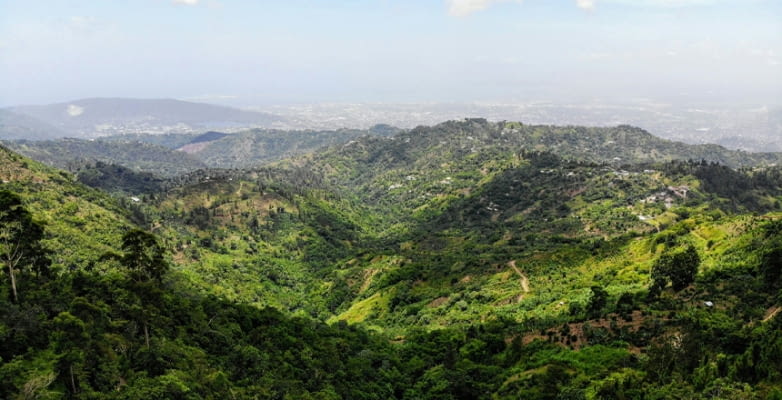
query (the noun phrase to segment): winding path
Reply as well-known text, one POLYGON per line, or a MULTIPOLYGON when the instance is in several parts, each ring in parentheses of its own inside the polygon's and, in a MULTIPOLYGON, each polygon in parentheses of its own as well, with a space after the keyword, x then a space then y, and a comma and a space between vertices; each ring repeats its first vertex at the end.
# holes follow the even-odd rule
POLYGON ((762 322, 766 322, 768 321, 777 315, 782 309, 782 307, 778 306, 776 307, 772 307, 772 308, 768 310, 767 314, 763 320, 762 321, 762 322))
POLYGON ((508 264, 516 273, 520 278, 520 281, 522 289, 524 293, 528 293, 530 291, 529 284, 529 280, 527 276, 516 266, 516 260, 512 260, 508 262, 508 264))

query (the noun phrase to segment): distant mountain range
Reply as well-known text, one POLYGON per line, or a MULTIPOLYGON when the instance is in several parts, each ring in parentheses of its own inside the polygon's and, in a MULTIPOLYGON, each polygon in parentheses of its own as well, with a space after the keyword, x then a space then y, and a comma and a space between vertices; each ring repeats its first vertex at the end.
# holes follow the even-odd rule
POLYGON ((94 98, 47 105, 22 106, 0 109, 0 139, 20 139, 35 140, 52 139, 65 137, 88 138, 121 134, 145 133, 149 134, 201 132, 212 129, 230 130, 255 127, 273 127, 283 122, 283 118, 268 113, 241 110, 228 107, 169 99, 142 99, 94 98))
MULTIPOLYGON (((305 154, 316 152, 315 157, 327 157, 345 152, 361 151, 368 153, 357 160, 371 160, 370 164, 357 169, 361 174, 380 164, 384 170, 406 165, 421 152, 427 154, 420 162, 446 164, 448 155, 480 151, 490 148, 500 152, 508 148, 520 148, 530 151, 554 151, 563 158, 589 162, 609 162, 617 166, 628 164, 689 160, 715 162, 735 168, 758 166, 782 165, 782 153, 749 153, 712 144, 693 145, 661 139, 640 128, 624 125, 613 127, 597 127, 530 125, 514 122, 490 122, 484 119, 467 119, 462 121, 451 121, 428 127, 423 126, 410 130, 401 130, 382 124, 366 130, 353 129, 292 131, 271 129, 251 129, 229 134, 214 131, 182 134, 131 134, 110 136, 97 139, 5 140, 4 145, 26 156, 56 167, 70 170, 86 162, 101 162, 121 165, 138 172, 149 172, 161 177, 170 177, 204 168, 251 168, 293 157, 298 163, 307 162, 305 154)), ((329 169, 343 162, 331 160, 329 169)))
POLYGON ((53 139, 67 136, 66 132, 35 118, 6 109, 0 109, 0 138, 8 140, 42 140, 53 139))
POLYGON ((0 140, 48 140, 66 137, 83 139, 122 135, 199 134, 209 131, 232 133, 255 128, 263 129, 332 131, 342 129, 367 129, 379 123, 383 123, 406 129, 474 116, 482 116, 491 121, 523 121, 527 124, 592 126, 607 127, 626 124, 640 127, 662 138, 694 144, 713 143, 732 149, 759 152, 782 150, 782 110, 779 106, 735 107, 700 107, 659 103, 649 100, 633 100, 621 105, 604 103, 558 104, 544 102, 495 104, 313 104, 268 107, 250 110, 168 99, 93 98, 48 105, 20 106, 0 109, 0 140))

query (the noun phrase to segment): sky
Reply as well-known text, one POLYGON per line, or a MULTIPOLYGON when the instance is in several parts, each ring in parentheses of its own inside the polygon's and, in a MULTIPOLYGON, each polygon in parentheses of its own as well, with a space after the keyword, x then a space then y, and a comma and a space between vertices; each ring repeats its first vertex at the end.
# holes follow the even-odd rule
POLYGON ((754 104, 782 104, 782 0, 253 0, 0 0, 0 106, 53 103, 91 97, 171 98, 243 106, 314 103, 369 102, 375 103, 555 101, 562 102, 648 98, 664 101, 718 101, 754 104))

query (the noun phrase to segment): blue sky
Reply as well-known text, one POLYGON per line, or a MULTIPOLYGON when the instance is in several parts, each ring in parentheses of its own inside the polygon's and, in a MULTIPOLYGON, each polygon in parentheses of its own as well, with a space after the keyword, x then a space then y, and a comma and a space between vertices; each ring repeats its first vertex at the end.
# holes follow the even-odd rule
POLYGON ((782 97, 782 0, 355 0, 347 1, 305 0, 267 1, 215 0, 0 0, 0 106, 55 102, 87 97, 177 98, 247 106, 267 104, 323 102, 445 102, 612 99, 621 100, 635 97, 709 99, 766 104, 782 97))

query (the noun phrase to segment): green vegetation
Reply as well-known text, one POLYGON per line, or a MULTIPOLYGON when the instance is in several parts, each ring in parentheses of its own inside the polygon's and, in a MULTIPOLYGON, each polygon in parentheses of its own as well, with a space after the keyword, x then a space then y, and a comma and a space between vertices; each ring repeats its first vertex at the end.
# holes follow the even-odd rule
POLYGON ((116 142, 104 140, 60 139, 47 141, 8 141, 4 144, 19 153, 52 166, 74 172, 86 164, 93 164, 97 162, 122 165, 135 171, 153 173, 159 176, 174 176, 195 170, 207 166, 199 160, 184 153, 170 150, 161 146, 137 142, 116 142))
POLYGON ((210 137, 205 140, 200 136, 181 148, 200 160, 210 167, 217 168, 248 168, 293 156, 311 152, 322 147, 342 144, 365 135, 387 134, 387 131, 360 130, 354 129, 342 129, 334 131, 291 131, 254 129, 219 137, 210 137))
MULTIPOLYGON (((394 128, 380 125, 368 130, 341 129, 334 131, 289 131, 256 129, 230 134, 211 132, 200 134, 165 134, 161 135, 145 134, 112 136, 91 140, 70 138, 45 141, 30 141, 26 140, 8 141, 4 143, 15 151, 46 164, 78 174, 93 164, 111 164, 124 167, 131 171, 154 174, 158 177, 172 177, 208 167, 219 168, 248 168, 292 156, 311 152, 321 147, 342 144, 365 135, 389 136, 400 131, 394 128)), ((104 183, 101 189, 113 191, 112 186, 104 183)), ((85 182, 92 186, 96 181, 85 182)))
POLYGON ((160 191, 163 183, 162 179, 155 177, 152 173, 136 172, 120 165, 112 164, 107 164, 99 161, 94 164, 87 164, 76 167, 71 171, 76 177, 78 181, 88 186, 102 190, 110 193, 147 194, 160 191))
POLYGON ((49 262, 45 250, 41 247, 40 242, 43 237, 43 229, 41 225, 33 221, 29 212, 22 206, 21 199, 12 192, 0 191, 0 258, 6 266, 14 302, 19 303, 19 296, 16 281, 16 270, 34 270, 36 275, 41 276, 48 275, 48 268, 49 262))
POLYGON ((662 290, 670 280, 674 290, 679 291, 685 288, 694 282, 699 267, 700 261, 697 251, 694 246, 690 245, 684 250, 673 252, 669 252, 662 254, 654 264, 651 271, 652 289, 655 292, 662 290))
POLYGON ((106 163, 83 168, 74 177, 0 148, 0 215, 4 238, 24 238, 26 256, 9 264, 7 246, 0 249, 4 270, 0 298, 0 398, 199 398, 424 399, 777 398, 782 396, 782 207, 782 170, 765 164, 774 157, 666 143, 631 128, 539 127, 471 120, 365 138, 255 169, 200 170, 160 181, 106 163), (79 183, 103 181, 114 197, 79 183), (705 154, 712 162, 679 160, 689 154, 705 154), (599 140, 609 151, 594 150, 599 140), (13 295, 12 274, 19 294, 13 295))

